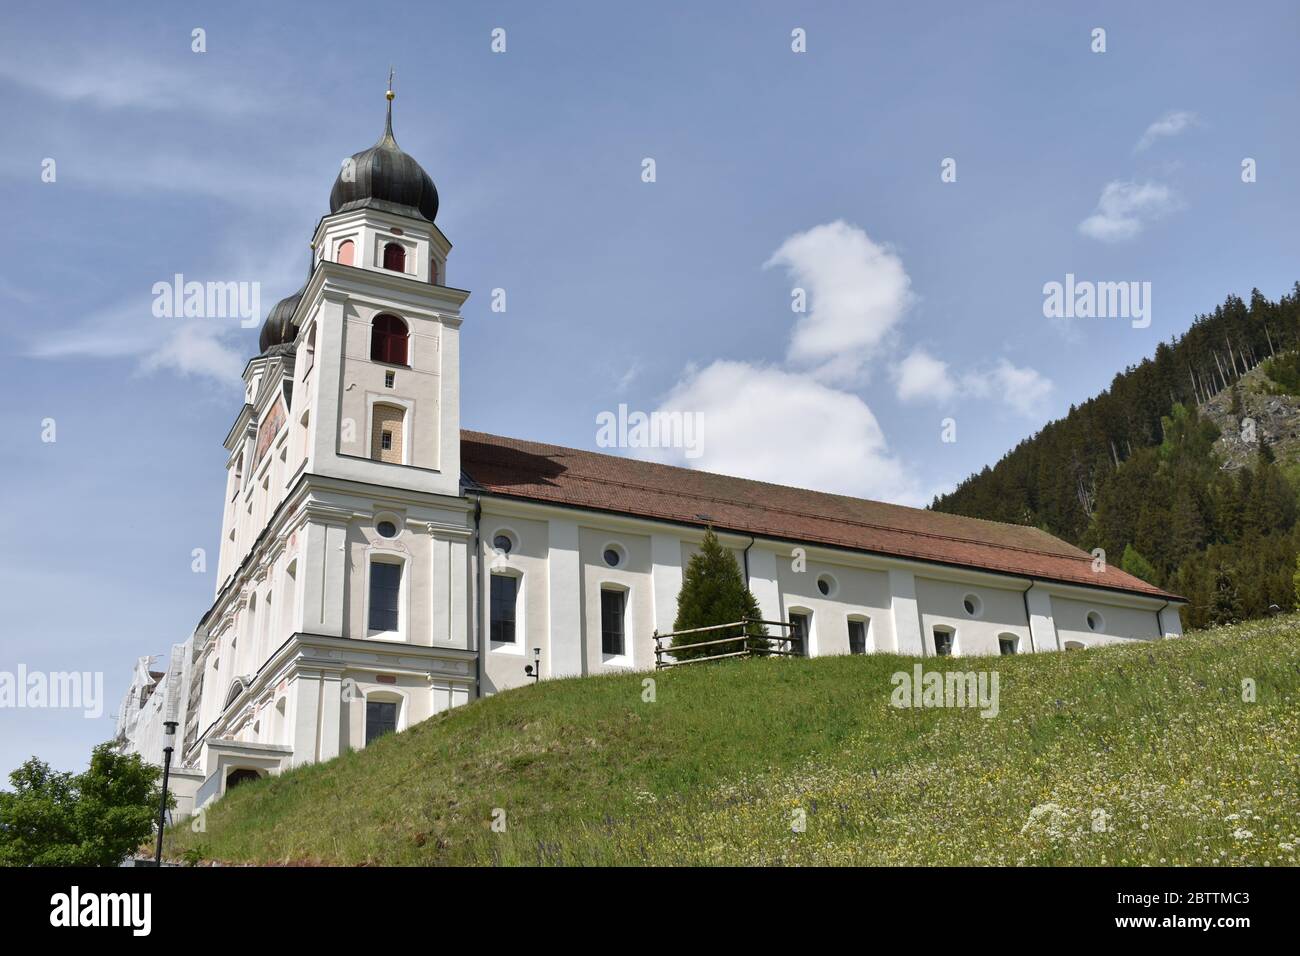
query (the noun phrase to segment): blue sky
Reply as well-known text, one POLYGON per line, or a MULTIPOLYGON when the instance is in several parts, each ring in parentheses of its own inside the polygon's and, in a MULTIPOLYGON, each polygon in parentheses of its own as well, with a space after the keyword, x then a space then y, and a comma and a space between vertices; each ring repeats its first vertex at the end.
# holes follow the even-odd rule
POLYGON ((1298 279, 1299 17, 1295 4, 789 4, 388 4, 358 18, 356 4, 315 3, 301 10, 236 2, 218 6, 10 4, 0 45, 0 172, 10 227, 0 238, 0 376, 5 509, 0 514, 0 669, 103 671, 105 716, 0 708, 0 773, 34 753, 65 769, 83 766, 91 744, 107 738, 134 659, 186 638, 212 598, 213 578, 190 571, 192 549, 217 550, 227 431, 241 403, 237 375, 257 336, 231 319, 179 322, 151 317, 151 286, 172 277, 261 282, 263 312, 305 278, 309 239, 341 160, 378 138, 387 68, 397 68, 396 139, 431 172, 443 199, 437 222, 454 244, 448 280, 472 292, 461 337, 464 426, 592 449, 601 410, 677 408, 705 414, 705 455, 691 464, 831 490, 923 504, 1100 388, 1231 293, 1280 295, 1298 279), (1087 280, 1151 282, 1152 325, 1141 330, 1120 319, 1048 321, 1042 287, 1070 273, 1087 280), (810 292, 809 312, 790 311, 794 286, 810 292), (507 312, 490 311, 491 289, 506 289, 507 312), (1241 182, 1243 158, 1257 161, 1258 182, 1241 182), (206 53, 191 52, 193 28, 206 30, 206 53), (1093 28, 1106 29, 1106 52, 1091 52, 1093 28), (791 51, 793 29, 806 30, 807 53, 791 51), (957 442, 940 441, 945 417, 956 420, 957 442), (941 182, 943 159, 956 159, 956 182, 941 182), (506 52, 489 48, 496 27, 506 30, 506 52), (42 421, 53 418, 58 441, 42 442, 42 421), (56 182, 41 181, 44 159, 56 160, 56 182), (642 182, 643 159, 655 160, 656 181, 642 182))

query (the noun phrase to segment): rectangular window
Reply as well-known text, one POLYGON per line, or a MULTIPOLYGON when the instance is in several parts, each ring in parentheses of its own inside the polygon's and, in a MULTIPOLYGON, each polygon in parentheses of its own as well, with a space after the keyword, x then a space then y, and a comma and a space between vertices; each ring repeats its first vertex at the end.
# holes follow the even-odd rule
POLYGON ((625 651, 624 616, 626 601, 626 592, 619 590, 601 589, 601 618, 602 652, 607 655, 623 655, 625 651))
POLYGON ((392 446, 392 433, 389 431, 383 431, 381 435, 381 449, 385 451, 391 450, 392 446))
POLYGON ((389 369, 385 374, 385 387, 389 388, 393 388, 395 383, 395 372, 389 369))
POLYGON ((793 645, 791 649, 795 654, 802 656, 808 656, 808 638, 810 630, 810 616, 802 613, 790 613, 789 620, 792 626, 789 631, 790 639, 793 645))
POLYGON ((1003 655, 1011 655, 1017 653, 1017 638, 1010 636, 1003 636, 999 638, 1000 653, 1003 655))
POLYGON ((369 627, 370 631, 395 632, 399 629, 399 601, 402 568, 399 564, 377 561, 373 561, 370 566, 369 607, 369 627))
POLYGON ((366 701, 365 744, 369 745, 372 741, 382 736, 396 731, 397 723, 397 703, 385 701, 366 701))
POLYGON ((933 636, 936 656, 952 656, 954 637, 954 632, 949 630, 934 629, 933 636))
POLYGON ((516 615, 518 584, 518 579, 512 575, 502 574, 492 574, 490 592, 490 639, 494 642, 513 644, 516 640, 516 615))
POLYGON ((859 620, 850 620, 848 623, 850 652, 853 654, 866 654, 866 622, 859 620))

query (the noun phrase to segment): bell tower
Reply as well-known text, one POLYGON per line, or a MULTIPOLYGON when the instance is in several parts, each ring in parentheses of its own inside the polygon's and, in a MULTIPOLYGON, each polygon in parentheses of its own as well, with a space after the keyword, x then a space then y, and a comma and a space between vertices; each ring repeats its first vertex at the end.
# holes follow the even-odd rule
POLYGON ((445 284, 451 244, 435 223, 439 202, 434 182, 419 164, 396 144, 392 120, 393 91, 389 89, 384 131, 375 145, 344 160, 330 193, 330 213, 322 218, 313 237, 314 268, 294 314, 299 329, 296 386, 308 390, 309 472, 394 487, 454 496, 459 494, 459 349, 460 307, 469 294, 445 284))

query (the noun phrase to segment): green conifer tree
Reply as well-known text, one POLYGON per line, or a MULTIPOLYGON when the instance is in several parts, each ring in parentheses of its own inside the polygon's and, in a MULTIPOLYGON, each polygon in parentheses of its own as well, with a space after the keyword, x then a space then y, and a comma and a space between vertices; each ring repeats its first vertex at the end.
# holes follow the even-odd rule
MULTIPOLYGON (((757 602, 746 583, 734 554, 722 545, 711 527, 706 532, 700 550, 689 560, 679 595, 674 632, 749 620, 758 621, 761 617, 757 602)), ((752 650, 764 650, 768 647, 766 626, 755 622, 742 631, 738 626, 734 631, 706 631, 673 637, 674 659, 686 660, 738 651, 747 646, 752 650), (717 645, 690 650, 691 645, 733 636, 739 638, 744 633, 750 637, 744 646, 740 643, 717 645)))

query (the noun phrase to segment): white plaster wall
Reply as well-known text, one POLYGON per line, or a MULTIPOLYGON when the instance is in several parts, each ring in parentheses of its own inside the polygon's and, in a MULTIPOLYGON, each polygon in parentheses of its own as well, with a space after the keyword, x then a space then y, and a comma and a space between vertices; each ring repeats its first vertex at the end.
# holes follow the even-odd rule
POLYGON ((890 604, 889 578, 886 572, 808 558, 804 571, 796 571, 791 559, 778 557, 776 563, 782 602, 782 620, 788 620, 793 609, 812 611, 811 657, 850 653, 848 626, 850 616, 868 620, 867 650, 893 650, 893 635, 889 612, 890 604), (821 575, 828 575, 835 581, 831 596, 822 595, 816 583, 821 575))
POLYGON ((1021 589, 1004 589, 917 576, 916 580, 918 604, 921 610, 922 630, 926 657, 935 654, 934 629, 939 626, 952 628, 956 635, 956 653, 963 656, 1000 654, 999 637, 1005 634, 1014 635, 1018 640, 1018 653, 1026 653, 1030 648, 1029 626, 1021 589), (982 607, 974 618, 966 612, 962 602, 967 595, 974 595, 982 607))
POLYGON ((549 527, 547 522, 491 512, 486 506, 480 519, 482 542, 482 556, 485 566, 483 585, 484 619, 484 640, 488 647, 485 667, 486 693, 531 681, 524 671, 525 666, 534 662, 534 648, 541 648, 542 675, 552 673, 549 625, 549 527), (516 611, 516 641, 514 645, 490 643, 490 577, 491 573, 510 573, 518 579, 520 587, 516 611), (499 553, 492 544, 498 533, 508 533, 516 544, 509 554, 499 553))
POLYGON ((1099 592, 1097 601, 1086 601, 1057 594, 1052 595, 1053 615, 1063 650, 1068 640, 1078 642, 1088 647, 1135 639, 1152 640, 1161 637, 1156 611, 1104 603, 1107 596, 1105 592, 1099 592), (1087 626, 1086 617, 1091 609, 1100 612, 1104 621, 1103 629, 1096 633, 1087 626))
POLYGON ((579 532, 580 554, 583 576, 583 629, 585 637, 585 672, 591 674, 614 672, 634 668, 652 668, 655 664, 653 635, 655 618, 650 535, 608 531, 598 527, 582 527, 579 532), (604 659, 601 643, 601 587, 607 584, 625 588, 628 592, 625 622, 625 646, 629 660, 626 664, 604 659), (610 543, 621 546, 627 556, 618 568, 607 567, 601 555, 610 543))

